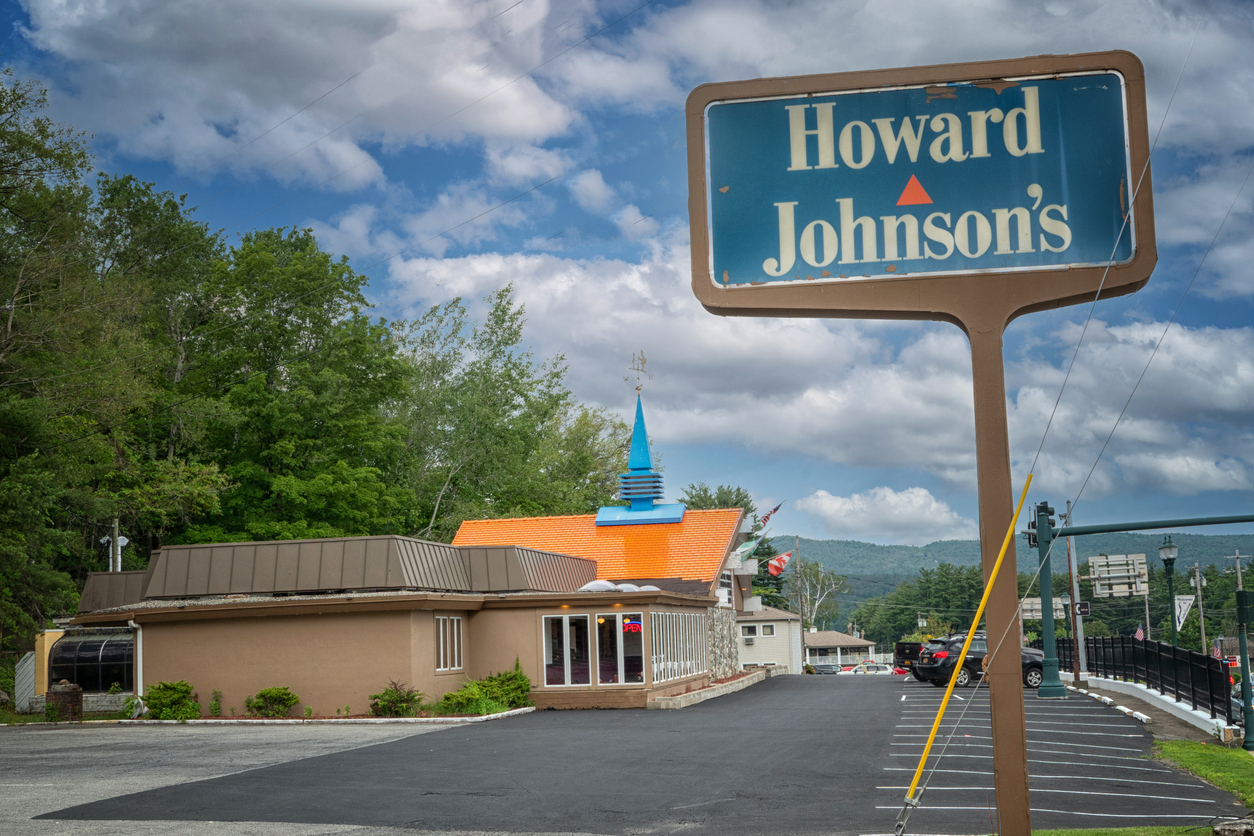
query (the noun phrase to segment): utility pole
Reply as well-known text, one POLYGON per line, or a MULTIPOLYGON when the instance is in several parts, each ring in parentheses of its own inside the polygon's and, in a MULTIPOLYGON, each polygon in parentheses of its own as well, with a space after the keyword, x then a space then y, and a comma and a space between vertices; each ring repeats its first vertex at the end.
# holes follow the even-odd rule
POLYGON ((1199 621, 1201 641, 1201 652, 1208 655, 1204 618, 1203 595, 1203 589, 1205 585, 1205 579, 1201 576, 1200 564, 1195 562, 1195 577, 1193 581, 1197 594, 1197 601, 1199 612, 1199 621))
POLYGON ((1250 624, 1251 597, 1243 589, 1239 549, 1230 559, 1235 559, 1237 563, 1238 587, 1237 596, 1239 649, 1241 668, 1241 696, 1244 731, 1242 748, 1254 753, 1254 705, 1252 705, 1252 695, 1247 634, 1250 624))
MULTIPOLYGON (((1070 608, 1070 629, 1073 648, 1072 658, 1073 666, 1073 681, 1076 687, 1080 686, 1081 677, 1080 656, 1080 646, 1077 629, 1079 593, 1075 578, 1075 568, 1072 561, 1072 538, 1066 537, 1067 550, 1068 584, 1071 601, 1070 608)), ((1071 522, 1071 500, 1066 500, 1067 511, 1059 516, 1064 520, 1064 526, 1069 526, 1071 522)))
POLYGON ((1067 699, 1067 692, 1059 677, 1053 613, 1052 576, 1050 549, 1053 540, 1054 510, 1046 501, 1036 505, 1035 536, 1041 568, 1039 578, 1042 614, 1043 680, 1037 690, 1037 699, 1067 699))

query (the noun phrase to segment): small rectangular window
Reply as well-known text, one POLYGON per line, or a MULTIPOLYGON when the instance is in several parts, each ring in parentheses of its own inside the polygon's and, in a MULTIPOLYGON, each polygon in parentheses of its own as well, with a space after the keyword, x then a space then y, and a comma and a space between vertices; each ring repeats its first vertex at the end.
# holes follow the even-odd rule
POLYGON ((731 571, 723 571, 720 576, 719 584, 719 588, 729 590, 733 588, 733 577, 731 571))
POLYGON ((742 637, 751 637, 757 635, 757 628, 753 625, 741 625, 741 633, 742 637))
POLYGON ((463 666, 462 657, 462 617, 452 616, 437 616, 435 620, 436 646, 436 671, 462 670, 463 666))
POLYGON ((766 624, 762 626, 762 636, 774 636, 775 632, 775 628, 773 624, 766 624))

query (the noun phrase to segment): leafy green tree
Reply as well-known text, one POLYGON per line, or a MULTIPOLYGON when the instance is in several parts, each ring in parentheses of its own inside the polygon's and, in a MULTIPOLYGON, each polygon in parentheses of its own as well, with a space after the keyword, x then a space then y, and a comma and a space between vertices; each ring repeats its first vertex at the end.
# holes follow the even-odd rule
MULTIPOLYGON (((711 488, 707 482, 699 481, 688 485, 678 500, 689 508, 700 510, 724 508, 741 508, 750 522, 750 537, 760 537, 763 533, 763 527, 750 493, 745 487, 726 484, 711 488)), ((795 611, 791 600, 784 588, 784 575, 770 575, 767 562, 780 553, 768 538, 764 538, 751 556, 759 561, 759 571, 753 580, 752 592, 756 596, 760 596, 764 605, 787 611, 795 611)))
POLYGON ((578 405, 564 385, 565 365, 561 355, 541 362, 523 348, 525 308, 514 303, 511 285, 485 297, 486 311, 481 322, 474 322, 461 298, 431 308, 419 320, 397 328, 397 338, 411 373, 408 386, 396 402, 395 413, 403 428, 408 459, 402 477, 417 510, 417 535, 449 540, 463 520, 470 518, 592 513, 615 499, 618 474, 625 470, 631 428, 606 411, 578 405))
POLYGON ((414 522, 405 491, 385 477, 404 463, 403 429, 379 408, 402 396, 410 373, 385 322, 370 322, 360 290, 366 279, 320 249, 311 231, 274 229, 250 233, 215 267, 212 292, 235 317, 230 327, 210 328, 193 358, 195 364, 181 382, 183 389, 219 399, 217 411, 205 418, 204 442, 231 485, 221 496, 219 513, 211 514, 179 536, 178 540, 260 540, 408 532, 414 522))

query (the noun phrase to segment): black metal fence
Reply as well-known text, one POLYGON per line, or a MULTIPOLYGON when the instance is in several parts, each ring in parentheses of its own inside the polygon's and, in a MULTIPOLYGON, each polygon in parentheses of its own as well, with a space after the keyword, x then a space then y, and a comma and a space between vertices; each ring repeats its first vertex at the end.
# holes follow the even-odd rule
MULTIPOLYGON (((1190 705, 1192 709, 1208 711, 1212 718, 1222 718, 1230 725, 1237 720, 1233 712, 1229 671, 1224 661, 1201 653, 1154 641, 1139 641, 1131 637, 1087 638, 1086 642, 1087 672, 1105 677, 1137 682, 1190 705)), ((1070 639, 1060 638, 1056 641, 1060 671, 1065 673, 1074 670, 1073 659, 1074 647, 1070 639)))

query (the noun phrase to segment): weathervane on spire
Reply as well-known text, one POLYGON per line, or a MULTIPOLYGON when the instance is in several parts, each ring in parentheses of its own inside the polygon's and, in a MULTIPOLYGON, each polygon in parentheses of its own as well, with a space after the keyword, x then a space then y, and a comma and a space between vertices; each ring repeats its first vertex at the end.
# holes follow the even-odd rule
MULTIPOLYGON (((643 388, 642 375, 644 380, 652 380, 652 375, 647 372, 646 367, 647 360, 642 349, 639 353, 633 352, 630 370, 636 373, 636 380, 637 384, 635 388, 639 394, 643 388)), ((630 377, 624 377, 624 381, 630 383, 630 377)))

